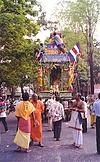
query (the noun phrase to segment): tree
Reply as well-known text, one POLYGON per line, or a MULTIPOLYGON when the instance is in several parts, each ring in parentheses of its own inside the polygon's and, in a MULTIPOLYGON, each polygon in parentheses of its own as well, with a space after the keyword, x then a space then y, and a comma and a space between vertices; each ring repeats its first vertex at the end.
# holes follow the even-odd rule
MULTIPOLYGON (((95 93, 94 92, 94 84, 93 67, 93 53, 94 51, 93 38, 96 26, 97 23, 100 15, 100 4, 99 0, 78 0, 75 2, 69 2, 67 3, 67 8, 64 8, 63 12, 61 13, 60 11, 60 16, 62 20, 65 20, 65 24, 67 22, 66 26, 70 26, 71 29, 76 32, 82 31, 83 32, 87 42, 87 51, 88 61, 90 68, 90 74, 91 90, 91 94, 95 93)), ((62 5, 65 5, 66 4, 66 0, 65 3, 62 5)))
POLYGON ((94 78, 95 84, 100 84, 100 58, 99 60, 100 54, 100 47, 98 48, 95 47, 94 50, 95 50, 94 57, 94 78))
POLYGON ((81 48, 81 54, 77 56, 77 62, 75 70, 75 75, 74 84, 75 86, 73 87, 76 87, 77 84, 78 86, 77 90, 83 92, 84 89, 85 89, 87 81, 88 81, 88 69, 87 71, 88 67, 87 61, 86 57, 87 59, 86 48, 86 40, 84 35, 81 31, 79 32, 75 32, 69 28, 65 28, 63 32, 62 33, 63 39, 68 51, 71 50, 76 43, 76 42, 80 42, 81 48), (84 88, 81 86, 83 86, 84 83, 84 88))
POLYGON ((37 5, 39 8, 39 4, 34 0, 15 0, 17 1, 11 0, 0 0, 0 47, 4 47, 0 51, 0 62, 1 60, 0 67, 0 83, 5 82, 9 86, 17 86, 21 84, 25 81, 25 76, 28 76, 27 81, 28 82, 32 82, 34 78, 36 79, 37 70, 36 70, 38 67, 33 55, 34 51, 34 47, 37 46, 35 42, 33 43, 31 39, 25 39, 25 36, 29 36, 33 35, 34 36, 38 33, 39 29, 39 26, 36 20, 36 19, 38 15, 38 11, 34 9, 37 5), (28 18, 28 13, 34 20, 28 18))

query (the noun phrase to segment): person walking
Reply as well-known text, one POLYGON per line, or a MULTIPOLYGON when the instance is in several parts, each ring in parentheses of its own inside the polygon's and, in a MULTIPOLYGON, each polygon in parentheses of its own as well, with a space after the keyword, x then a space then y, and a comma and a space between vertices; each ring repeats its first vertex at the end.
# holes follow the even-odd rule
POLYGON ((26 91, 26 93, 23 93, 22 98, 23 98, 23 102, 22 100, 21 102, 17 104, 16 109, 16 110, 15 114, 18 119, 18 128, 14 141, 14 143, 18 145, 18 147, 16 151, 21 152, 29 152, 30 150, 29 151, 30 135, 31 127, 30 116, 35 110, 34 105, 33 107, 32 103, 29 102, 29 95, 26 91))
POLYGON ((55 97, 55 102, 54 103, 49 110, 49 114, 52 118, 53 122, 53 126, 54 138, 57 140, 55 141, 59 141, 61 132, 62 120, 64 117, 64 108, 62 104, 60 102, 60 97, 58 96, 55 97))
POLYGON ((95 114, 92 110, 94 101, 95 101, 93 96, 90 96, 89 103, 89 107, 91 120, 91 128, 94 129, 96 124, 96 115, 95 114))
POLYGON ((48 122, 48 131, 52 131, 53 129, 53 124, 51 114, 49 114, 49 111, 55 102, 54 97, 55 96, 51 96, 50 100, 49 98, 47 102, 46 101, 47 109, 48 114, 47 112, 48 122))
POLYGON ((2 123, 4 127, 5 131, 6 132, 1 132, 4 133, 8 132, 8 127, 6 119, 7 115, 6 114, 6 105, 3 99, 2 98, 1 96, 0 101, 0 120, 2 123))
POLYGON ((44 110, 44 105, 42 101, 38 100, 38 95, 37 94, 33 94, 32 97, 32 101, 31 102, 35 108, 35 110, 34 117, 33 119, 33 116, 31 116, 31 139, 32 139, 31 143, 35 141, 38 142, 40 147, 43 147, 42 140, 42 113, 44 110), (34 119, 35 118, 36 123, 34 123, 34 119))
POLYGON ((85 97, 83 95, 81 98, 82 102, 83 100, 85 110, 83 118, 82 129, 83 127, 83 133, 86 133, 87 131, 87 111, 88 111, 87 107, 87 103, 85 101, 85 97))
POLYGON ((98 100, 97 100, 94 102, 92 111, 95 113, 96 117, 96 141, 97 145, 96 143, 97 147, 97 154, 99 154, 100 156, 100 92, 98 95, 98 100))
POLYGON ((64 107, 65 117, 65 121, 67 121, 67 123, 70 119, 70 111, 68 109, 68 101, 65 99, 63 99, 62 103, 64 107))

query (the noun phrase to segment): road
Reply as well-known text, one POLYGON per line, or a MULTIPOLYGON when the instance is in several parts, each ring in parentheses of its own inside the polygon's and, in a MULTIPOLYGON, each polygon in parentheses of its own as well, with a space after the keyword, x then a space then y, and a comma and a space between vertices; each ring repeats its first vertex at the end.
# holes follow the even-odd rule
MULTIPOLYGON (((55 141, 53 138, 53 133, 47 131, 47 123, 44 123, 43 126, 43 141, 44 147, 42 148, 36 145, 30 147, 31 151, 30 153, 18 153, 13 151, 16 149, 16 145, 13 142, 14 137, 16 132, 16 120, 14 114, 10 114, 7 120, 8 122, 9 128, 9 132, 5 134, 2 134, 0 133, 0 162, 100 162, 100 155, 97 155, 96 152, 95 132, 95 129, 91 129, 89 128, 87 133, 84 134, 84 145, 82 149, 77 149, 72 147, 71 145, 73 141, 72 136, 72 129, 68 128, 68 124, 65 122, 63 123, 62 128, 62 132, 60 141, 55 141)), ((1 122, 0 125, 0 132, 3 130, 3 127, 1 122)))

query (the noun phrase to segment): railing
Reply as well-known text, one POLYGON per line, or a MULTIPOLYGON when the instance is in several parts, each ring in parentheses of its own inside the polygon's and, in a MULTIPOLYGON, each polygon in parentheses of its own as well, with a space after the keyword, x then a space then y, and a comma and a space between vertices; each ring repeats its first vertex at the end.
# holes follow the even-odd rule
MULTIPOLYGON (((59 93, 61 98, 65 98, 70 99, 72 98, 72 93, 70 92, 64 91, 60 91, 60 93, 59 93)), ((50 98, 51 96, 51 92, 49 91, 41 91, 40 94, 42 97, 43 98, 50 98)))

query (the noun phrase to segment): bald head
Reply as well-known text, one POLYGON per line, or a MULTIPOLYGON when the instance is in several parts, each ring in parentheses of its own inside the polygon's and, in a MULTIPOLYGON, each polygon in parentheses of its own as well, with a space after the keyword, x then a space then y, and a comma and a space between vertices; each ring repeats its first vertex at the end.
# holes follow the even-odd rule
POLYGON ((77 93, 75 97, 77 99, 75 100, 80 100, 81 98, 81 94, 79 93, 77 93))
POLYGON ((38 100, 38 96, 35 92, 32 96, 32 100, 37 101, 38 100))

